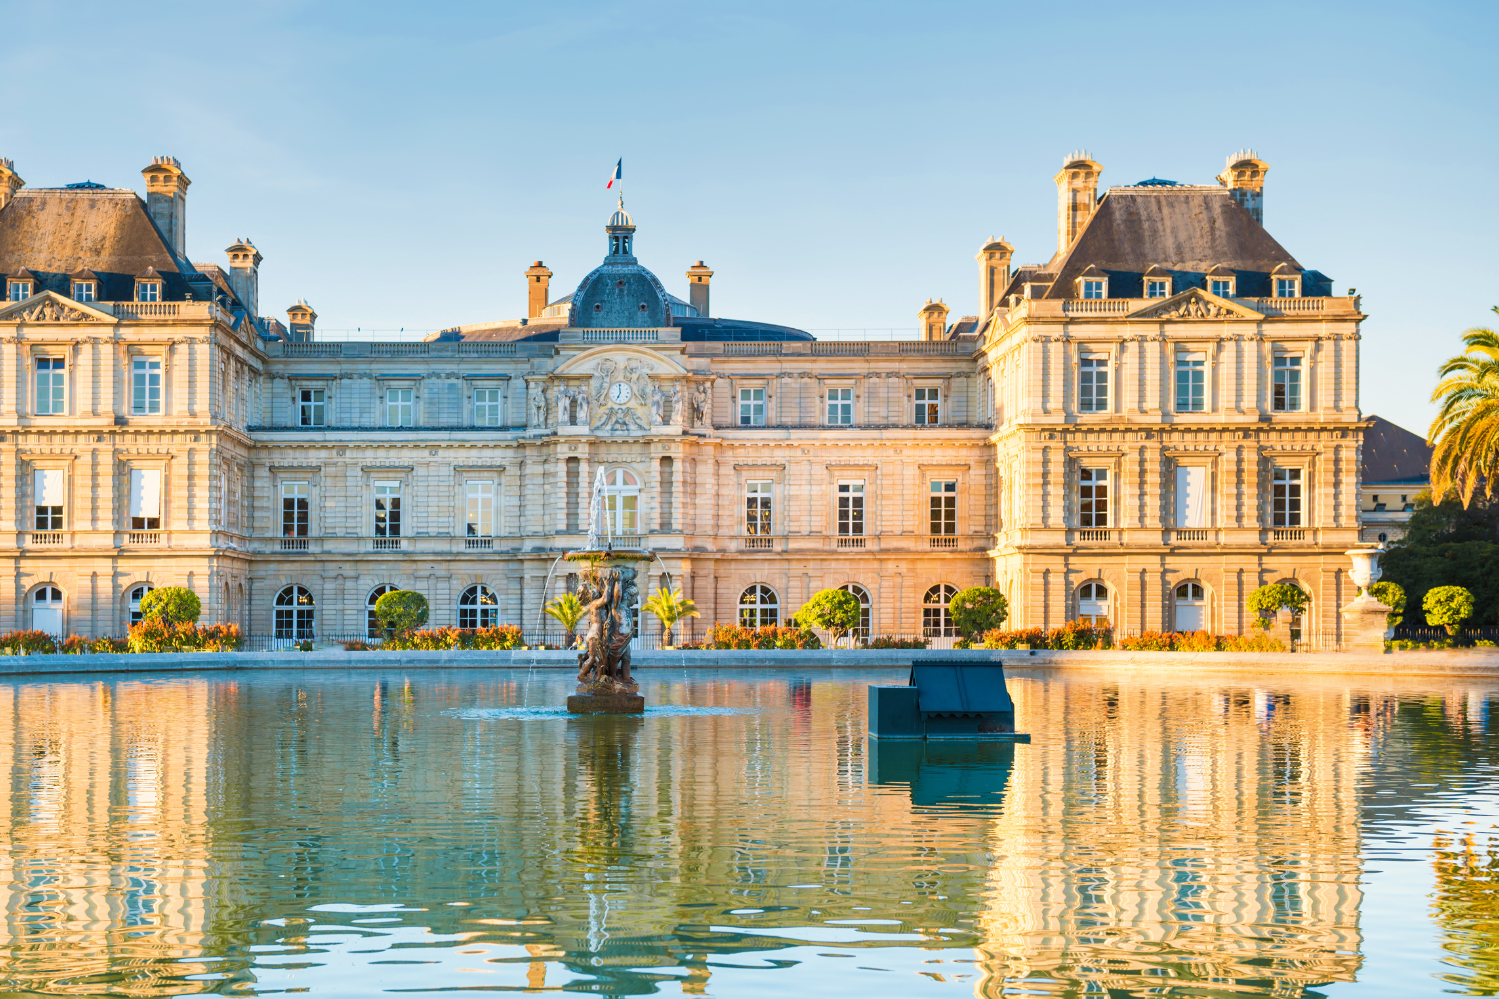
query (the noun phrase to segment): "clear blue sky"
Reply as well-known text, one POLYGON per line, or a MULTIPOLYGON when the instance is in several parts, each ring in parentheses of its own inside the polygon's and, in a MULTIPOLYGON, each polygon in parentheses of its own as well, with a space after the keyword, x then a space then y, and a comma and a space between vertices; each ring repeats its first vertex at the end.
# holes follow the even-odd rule
POLYGON ((1250 145, 1271 164, 1264 207, 1268 229, 1303 263, 1364 294, 1362 407, 1424 433, 1434 368, 1467 326, 1496 323, 1497 281, 1495 3, 1202 4, 796 3, 291 3, 230 4, 4 4, 6 108, 0 119, 0 151, 33 187, 85 180, 142 189, 139 171, 153 154, 176 154, 192 179, 187 220, 191 257, 218 262, 234 237, 249 236, 262 251, 262 312, 278 315, 299 296, 315 305, 322 329, 428 329, 524 314, 524 268, 544 258, 561 295, 602 257, 608 169, 624 156, 627 204, 640 226, 636 252, 683 298, 686 267, 701 257, 713 267, 714 313, 818 329, 912 327, 923 300, 942 296, 960 315, 977 308, 976 249, 989 234, 1007 236, 1022 262, 1046 260, 1055 247, 1053 176, 1065 152, 1083 146, 1103 163, 1105 186, 1155 177, 1209 184, 1231 151, 1250 145))

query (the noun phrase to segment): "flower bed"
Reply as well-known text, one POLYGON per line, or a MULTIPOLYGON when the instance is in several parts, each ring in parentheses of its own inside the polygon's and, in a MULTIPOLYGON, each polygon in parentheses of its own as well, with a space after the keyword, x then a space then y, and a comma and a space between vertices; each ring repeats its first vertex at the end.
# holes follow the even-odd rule
POLYGON ((820 639, 809 629, 768 626, 753 628, 734 625, 717 624, 712 627, 706 640, 702 643, 681 647, 715 650, 742 649, 819 649, 823 647, 820 639))
MULTIPOLYGON (((188 622, 169 624, 156 617, 150 617, 133 626, 126 641, 126 651, 134 653, 190 652, 205 651, 238 651, 244 646, 243 637, 237 625, 229 624, 198 625, 188 622)), ((110 651, 116 651, 112 640, 110 651)))
POLYGON ((1096 650, 1197 652, 1201 651, 1286 652, 1284 644, 1260 630, 1241 636, 1215 635, 1205 631, 1191 632, 1147 632, 1134 636, 1123 636, 1116 639, 1111 629, 1089 627, 1075 621, 1051 630, 1035 629, 985 632, 981 644, 973 646, 958 644, 962 647, 993 649, 1096 650))
POLYGON ((515 650, 522 646, 521 629, 513 625, 503 625, 491 628, 463 629, 448 627, 403 632, 385 640, 369 643, 358 641, 344 642, 344 648, 349 651, 429 651, 452 650, 515 650))

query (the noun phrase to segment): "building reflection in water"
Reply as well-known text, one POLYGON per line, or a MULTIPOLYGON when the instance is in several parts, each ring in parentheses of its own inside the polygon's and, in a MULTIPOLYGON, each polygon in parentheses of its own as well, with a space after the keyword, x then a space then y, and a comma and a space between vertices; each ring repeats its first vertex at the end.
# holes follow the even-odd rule
MULTIPOLYGON (((1360 970, 1361 826, 1372 814, 1359 795, 1371 761, 1399 787, 1380 808, 1399 808, 1465 767, 1488 737, 1485 691, 1378 693, 1313 682, 1270 689, 1202 682, 1014 679, 1011 689, 1032 744, 869 743, 864 734, 865 688, 846 674, 793 678, 781 672, 656 682, 652 704, 696 703, 735 713, 588 719, 485 714, 493 705, 555 704, 564 680, 457 673, 336 677, 302 672, 229 678, 0 682, 0 751, 10 766, 1 885, 0 981, 6 988, 147 995, 254 989, 279 961, 314 975, 334 950, 333 927, 359 943, 339 959, 362 964, 380 987, 437 984, 443 950, 494 971, 497 986, 639 993, 672 985, 688 994, 722 994, 725 961, 771 976, 837 948, 909 950, 911 972, 987 997, 1018 988, 1036 994, 1303 995, 1320 983, 1353 981, 1360 970), (432 959, 429 965, 374 964, 396 926, 421 933, 399 946, 432 959), (852 926, 849 940, 807 949, 807 927, 852 926)), ((1451 907, 1472 906, 1496 864, 1484 846, 1452 842, 1442 874, 1451 907)), ((1479 954, 1490 937, 1470 938, 1460 953, 1479 954)))

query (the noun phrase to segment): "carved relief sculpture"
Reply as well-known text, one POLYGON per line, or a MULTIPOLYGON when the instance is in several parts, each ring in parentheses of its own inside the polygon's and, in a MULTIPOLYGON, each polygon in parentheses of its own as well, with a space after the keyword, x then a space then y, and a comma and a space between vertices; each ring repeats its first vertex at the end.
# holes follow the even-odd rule
POLYGON ((684 422, 685 413, 684 406, 684 396, 682 384, 679 380, 672 383, 671 396, 671 420, 673 424, 680 424, 684 422))
POLYGON ((693 401, 693 424, 700 427, 708 426, 710 403, 710 389, 707 382, 699 382, 694 392, 693 401))
POLYGON ((665 423, 663 411, 666 397, 658 384, 653 384, 651 388, 650 405, 652 426, 665 423))
POLYGON ((529 426, 535 428, 541 428, 546 426, 547 407, 544 388, 541 384, 534 382, 529 385, 529 405, 530 419, 529 426))

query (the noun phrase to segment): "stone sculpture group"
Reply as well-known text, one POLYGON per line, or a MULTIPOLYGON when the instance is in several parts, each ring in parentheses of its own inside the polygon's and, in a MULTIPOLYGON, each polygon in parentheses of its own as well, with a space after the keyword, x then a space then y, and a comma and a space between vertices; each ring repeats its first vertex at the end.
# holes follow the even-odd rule
POLYGON ((639 687, 631 678, 630 644, 633 637, 633 610, 638 601, 637 571, 627 565, 607 568, 597 567, 580 581, 578 596, 586 612, 587 628, 579 657, 579 691, 596 694, 619 693, 635 693, 639 687))

